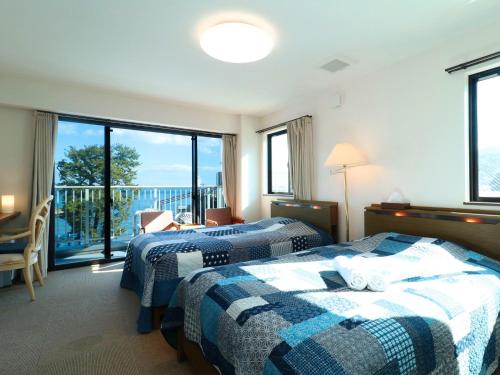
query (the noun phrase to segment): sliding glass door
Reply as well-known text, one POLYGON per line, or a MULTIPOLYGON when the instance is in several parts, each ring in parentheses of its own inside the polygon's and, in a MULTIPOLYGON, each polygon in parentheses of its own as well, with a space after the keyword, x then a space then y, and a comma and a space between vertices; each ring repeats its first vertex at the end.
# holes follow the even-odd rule
POLYGON ((52 227, 54 231, 54 265, 63 265, 85 261, 100 260, 105 258, 104 248, 105 230, 105 150, 104 143, 105 127, 73 122, 59 121, 57 145, 55 154, 54 195, 53 209, 54 213, 54 218, 52 227))
POLYGON ((152 132, 148 131, 118 128, 113 128, 111 135, 111 198, 112 202, 111 227, 111 248, 114 255, 123 254, 130 240, 144 230, 146 223, 159 230, 168 226, 170 218, 180 223, 192 223, 192 136, 152 132), (151 212, 164 212, 170 211, 169 215, 158 215, 156 219, 151 219, 151 212))
POLYGON ((224 207, 224 203, 222 187, 222 163, 221 159, 222 151, 222 139, 219 137, 214 137, 198 136, 197 139, 197 186, 198 196, 197 205, 198 223, 205 223, 205 209, 210 208, 219 208, 224 207))
POLYGON ((205 221, 205 208, 224 207, 222 187, 221 157, 222 145, 220 136, 203 135, 187 132, 169 132, 145 127, 121 125, 113 122, 60 118, 55 163, 53 219, 51 238, 50 268, 63 268, 70 265, 124 258, 130 239, 151 227, 155 230, 176 228, 168 226, 169 219, 186 227, 190 224, 202 225, 205 221))

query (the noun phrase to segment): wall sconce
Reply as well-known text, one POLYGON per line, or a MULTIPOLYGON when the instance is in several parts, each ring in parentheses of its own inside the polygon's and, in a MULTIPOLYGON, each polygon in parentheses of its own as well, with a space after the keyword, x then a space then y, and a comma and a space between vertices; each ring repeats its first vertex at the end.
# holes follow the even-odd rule
POLYGON ((4 213, 13 213, 15 210, 15 199, 14 195, 2 195, 1 198, 1 212, 4 213))

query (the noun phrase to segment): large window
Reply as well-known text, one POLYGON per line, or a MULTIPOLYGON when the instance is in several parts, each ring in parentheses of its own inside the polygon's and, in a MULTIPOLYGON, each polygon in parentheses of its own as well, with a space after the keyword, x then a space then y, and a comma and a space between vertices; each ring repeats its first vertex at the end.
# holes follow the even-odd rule
POLYGON ((220 135, 185 131, 166 131, 139 125, 135 126, 101 120, 78 120, 68 117, 60 117, 55 162, 53 221, 51 237, 50 268, 63 268, 76 263, 86 263, 124 258, 129 241, 141 231, 141 214, 147 211, 171 211, 174 220, 188 228, 189 224, 204 223, 204 212, 206 208, 224 207, 221 172, 222 140, 220 135))
POLYGON ((470 147, 470 197, 472 201, 481 202, 500 202, 500 67, 469 76, 470 147))
POLYGON ((288 147, 287 130, 276 132, 268 135, 268 194, 291 194, 289 175, 288 158, 288 147))

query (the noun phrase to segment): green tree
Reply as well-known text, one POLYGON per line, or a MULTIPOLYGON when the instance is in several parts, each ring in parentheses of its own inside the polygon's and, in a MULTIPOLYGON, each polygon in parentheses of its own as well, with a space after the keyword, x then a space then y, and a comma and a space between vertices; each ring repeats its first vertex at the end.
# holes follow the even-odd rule
MULTIPOLYGON (((88 189, 88 196, 83 196, 87 192, 81 191, 82 196, 69 196, 64 207, 66 216, 72 219, 70 223, 74 233, 80 235, 87 231, 90 238, 104 238, 103 220, 104 216, 104 193, 103 189, 104 183, 104 145, 90 145, 79 148, 71 146, 65 151, 65 158, 59 161, 56 166, 59 174, 60 185, 88 187, 97 186, 102 188, 88 189)), ((111 148, 111 186, 134 186, 137 173, 136 168, 140 165, 138 152, 134 148, 119 144, 113 144, 111 148)), ((123 225, 127 218, 132 201, 132 197, 126 193, 126 188, 120 191, 113 188, 112 193, 113 204, 111 214, 112 228, 114 235, 122 235, 126 230, 123 225)))

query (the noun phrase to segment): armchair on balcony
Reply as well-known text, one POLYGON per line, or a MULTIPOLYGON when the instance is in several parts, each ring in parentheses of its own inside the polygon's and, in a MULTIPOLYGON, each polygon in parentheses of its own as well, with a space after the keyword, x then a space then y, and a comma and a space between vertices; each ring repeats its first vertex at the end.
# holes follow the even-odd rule
POLYGON ((181 225, 174 221, 173 214, 171 210, 163 211, 150 211, 146 210, 139 213, 139 219, 140 233, 144 233, 164 231, 171 230, 179 230, 181 225))
POLYGON ((232 217, 231 210, 230 206, 225 208, 213 208, 205 210, 205 221, 206 221, 205 225, 208 227, 213 226, 217 226, 235 224, 242 224, 246 222, 242 219, 237 217, 232 217))

